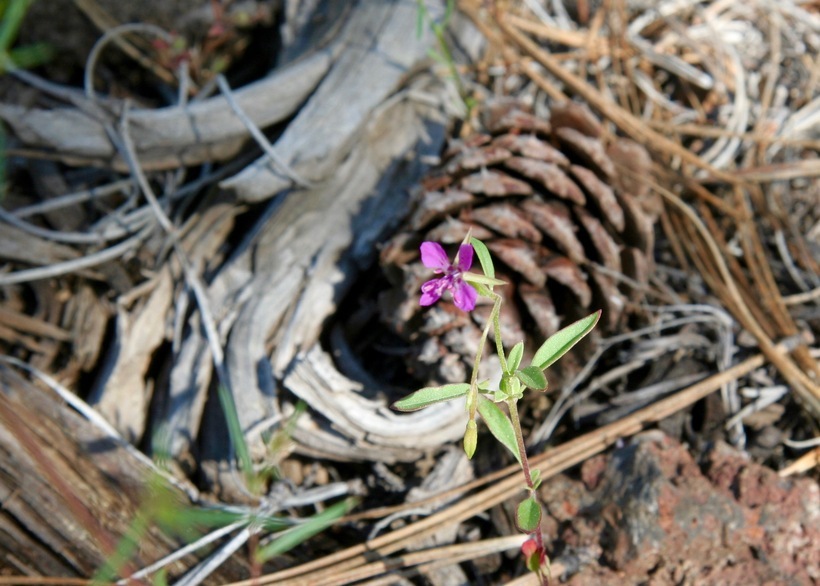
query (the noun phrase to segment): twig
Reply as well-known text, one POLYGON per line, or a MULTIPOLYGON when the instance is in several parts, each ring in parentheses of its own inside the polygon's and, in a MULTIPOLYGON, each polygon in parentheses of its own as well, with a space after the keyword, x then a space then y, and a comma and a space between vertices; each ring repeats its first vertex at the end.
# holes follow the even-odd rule
POLYGON ((9 285, 56 277, 92 267, 120 257, 127 252, 137 247, 141 241, 150 235, 154 228, 153 226, 148 226, 134 236, 120 243, 95 253, 79 258, 38 268, 21 270, 0 275, 0 286, 9 285))
MULTIPOLYGON (((173 44, 174 37, 159 26, 145 23, 130 23, 117 26, 106 31, 95 43, 86 61, 84 77, 84 89, 86 97, 93 102, 97 100, 93 87, 94 73, 99 56, 105 46, 110 42, 129 32, 143 32, 152 34, 165 40, 169 45, 173 44)), ((169 72, 146 65, 146 67, 151 69, 167 83, 173 84, 175 80, 169 72)), ((138 52, 125 51, 139 61, 142 61, 141 56, 138 52)))
POLYGON ((124 190, 128 187, 133 186, 133 182, 130 178, 114 181, 106 185, 85 190, 48 199, 48 200, 13 210, 11 214, 18 218, 23 218, 55 210, 115 194, 124 190))
POLYGON ((296 184, 305 188, 309 188, 314 187, 312 183, 301 176, 281 158, 259 128, 245 113, 236 101, 230 88, 226 80, 222 74, 218 74, 216 79, 221 92, 236 115, 241 120, 257 143, 263 150, 271 161, 282 173, 296 184))
POLYGON ((803 455, 790 465, 778 472, 779 477, 784 477, 810 470, 820 465, 820 447, 818 447, 813 450, 803 455))
POLYGON ((135 580, 140 580, 173 563, 205 546, 246 525, 248 521, 240 521, 220 528, 185 546, 176 551, 171 554, 117 582, 117 585, 125 586, 135 580))
POLYGON ((252 534, 253 530, 249 527, 245 527, 227 543, 222 546, 213 554, 193 569, 183 578, 174 584, 177 586, 197 586, 215 571, 232 555, 241 547, 246 543, 252 534))
POLYGON ((122 229, 115 231, 110 231, 106 234, 100 233, 66 232, 59 231, 42 228, 25 221, 8 212, 4 209, 0 207, 0 220, 18 228, 23 231, 41 238, 51 241, 72 244, 101 244, 106 241, 119 239, 126 235, 132 234, 139 226, 132 226, 132 230, 122 229))
POLYGON ((727 303, 735 316, 757 339, 761 349, 770 359, 791 385, 800 398, 816 417, 820 417, 820 386, 809 378, 790 357, 773 352, 774 344, 746 304, 742 295, 713 236, 692 208, 684 202, 677 195, 643 176, 642 180, 658 193, 689 220, 689 225, 702 240, 712 260, 717 275, 726 289, 727 303))
POLYGON ((797 305, 820 299, 820 286, 809 291, 802 293, 786 296, 783 298, 785 305, 797 305))
POLYGON ((727 429, 732 426, 742 424, 743 420, 754 413, 760 411, 781 399, 789 390, 788 386, 782 385, 775 387, 771 387, 760 393, 760 395, 757 399, 746 405, 731 417, 724 425, 727 429))
POLYGON ((179 238, 175 228, 161 207, 137 160, 135 149, 128 130, 128 110, 126 107, 120 126, 120 135, 119 147, 123 157, 154 212, 157 220, 172 240, 173 247, 182 267, 186 282, 192 291, 200 311, 203 326, 218 380, 227 390, 228 394, 232 396, 230 381, 224 361, 224 355, 215 321, 205 289, 190 263, 184 251, 179 242, 179 238))

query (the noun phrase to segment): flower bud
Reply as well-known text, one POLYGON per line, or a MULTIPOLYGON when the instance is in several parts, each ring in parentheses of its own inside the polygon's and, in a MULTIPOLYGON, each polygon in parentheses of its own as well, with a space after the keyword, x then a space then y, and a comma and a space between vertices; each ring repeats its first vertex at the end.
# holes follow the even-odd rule
POLYGON ((549 566, 546 554, 543 548, 539 548, 534 538, 530 538, 522 544, 521 549, 527 568, 531 571, 540 575, 544 571, 549 572, 549 566))
POLYGON ((472 459, 476 449, 477 443, 477 428, 475 420, 469 420, 467 426, 464 436, 463 444, 464 446, 464 450, 469 460, 472 459))

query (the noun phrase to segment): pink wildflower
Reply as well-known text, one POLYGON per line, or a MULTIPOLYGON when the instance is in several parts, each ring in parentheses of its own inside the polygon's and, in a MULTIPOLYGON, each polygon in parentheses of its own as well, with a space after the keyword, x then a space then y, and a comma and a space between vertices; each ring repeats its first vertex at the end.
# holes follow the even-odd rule
POLYGON ((463 280, 462 274, 471 268, 473 257, 473 247, 468 244, 462 244, 459 248, 455 262, 451 264, 444 250, 440 244, 433 242, 423 242, 420 247, 422 264, 437 273, 444 276, 425 282, 421 288, 422 294, 419 305, 426 306, 431 305, 440 299, 445 290, 451 291, 455 305, 460 309, 466 312, 473 310, 476 304, 477 293, 473 286, 463 280))

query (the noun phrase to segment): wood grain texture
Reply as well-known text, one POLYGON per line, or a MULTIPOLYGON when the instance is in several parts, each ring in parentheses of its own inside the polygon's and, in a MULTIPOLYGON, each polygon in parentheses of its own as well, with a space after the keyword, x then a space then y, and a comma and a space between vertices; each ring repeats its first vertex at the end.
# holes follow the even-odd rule
MULTIPOLYGON (((287 164, 308 181, 320 182, 334 172, 348 152, 360 129, 374 110, 392 94, 415 66, 426 58, 427 51, 433 44, 430 33, 417 37, 415 28, 417 5, 415 1, 405 0, 386 2, 379 0, 365 0, 357 3, 339 37, 343 50, 314 93, 275 145, 276 150, 287 164)), ((239 200, 259 202, 291 186, 291 179, 273 165, 267 157, 262 157, 235 176, 222 182, 222 187, 234 191, 239 200)))
MULTIPOLYGON (((89 577, 101 567, 132 523, 145 496, 144 484, 152 472, 149 466, 62 403, 51 393, 23 379, 5 367, 0 367, 0 536, 0 566, 6 566, 21 574, 57 577, 89 577)), ((152 528, 141 540, 137 557, 132 560, 132 570, 154 561, 176 550, 181 545, 152 528)), ((236 578, 244 571, 241 560, 229 560, 219 571, 218 581, 236 578)), ((168 568, 176 576, 196 561, 190 556, 168 568)), ((188 498, 183 492, 170 489, 182 503, 188 498)))
MULTIPOLYGON (((217 96, 184 106, 133 110, 129 113, 131 134, 140 163, 147 170, 163 169, 226 160, 235 155, 250 136, 248 131, 231 109, 223 96, 217 96)), ((118 157, 106 131, 106 125, 117 125, 123 102, 107 99, 101 102, 92 102, 79 94, 74 96, 75 106, 50 109, 28 108, 11 104, 0 104, 0 119, 9 124, 15 134, 27 145, 53 151, 64 160, 70 162, 87 162, 90 158, 108 162, 122 171, 127 167, 118 157)), ((269 76, 235 91, 235 100, 257 126, 266 128, 292 115, 327 72, 336 49, 328 47, 273 72, 269 76)))

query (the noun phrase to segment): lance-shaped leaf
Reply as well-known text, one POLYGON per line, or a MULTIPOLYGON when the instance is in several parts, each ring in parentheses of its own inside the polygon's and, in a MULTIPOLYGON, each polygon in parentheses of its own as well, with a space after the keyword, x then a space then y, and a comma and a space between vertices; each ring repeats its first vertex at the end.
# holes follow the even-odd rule
POLYGON ((507 372, 511 373, 518 369, 520 365, 523 356, 524 344, 523 342, 519 342, 512 348, 507 359, 507 372))
POLYGON ((518 506, 516 515, 516 519, 519 529, 527 533, 535 532, 539 526, 541 518, 541 508, 538 502, 532 496, 521 502, 518 506))
POLYGON ((481 284, 490 286, 503 285, 507 284, 507 282, 502 280, 497 279, 475 273, 467 272, 462 273, 463 280, 472 284, 481 284))
POLYGON ((488 278, 495 279, 495 274, 492 259, 489 251, 484 243, 474 237, 470 237, 470 241, 478 257, 484 273, 488 278))
POLYGON ((532 365, 515 372, 517 378, 525 385, 530 388, 537 390, 542 391, 547 389, 547 380, 542 370, 536 366, 532 365))
POLYGON ((414 411, 436 403, 442 402, 458 398, 467 394, 470 388, 470 383, 457 383, 434 387, 425 387, 393 403, 392 408, 402 411, 414 411))
POLYGON ((479 394, 478 410, 493 436, 509 450, 520 464, 521 460, 517 441, 512 424, 509 418, 498 405, 479 394))
POLYGON ((545 341, 535 354, 531 364, 539 369, 544 370, 559 359, 596 326, 601 314, 600 310, 560 330, 545 341))

